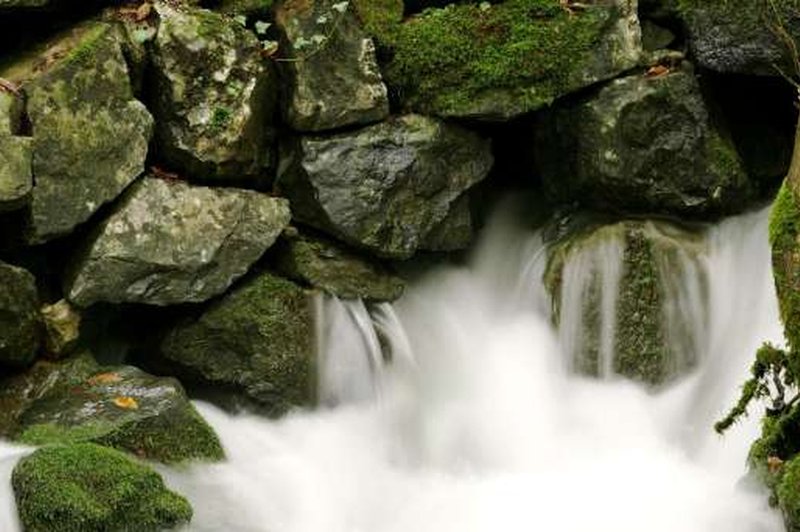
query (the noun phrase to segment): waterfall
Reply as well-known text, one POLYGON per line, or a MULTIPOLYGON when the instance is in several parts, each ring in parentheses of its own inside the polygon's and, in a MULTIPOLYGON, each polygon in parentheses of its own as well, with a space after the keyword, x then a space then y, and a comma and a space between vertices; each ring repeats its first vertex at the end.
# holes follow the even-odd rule
MULTIPOLYGON (((747 448, 758 432, 756 414, 735 427, 722 439, 710 427, 736 397, 755 350, 762 341, 781 338, 769 260, 766 210, 726 220, 703 233, 701 261, 678 257, 658 263, 665 280, 665 319, 678 323, 668 333, 676 352, 698 351, 697 361, 687 375, 656 391, 620 378, 603 380, 574 374, 571 359, 579 333, 568 301, 580 298, 587 275, 602 274, 602 375, 611 374, 615 300, 621 277, 619 245, 585 253, 566 266, 560 331, 551 324, 551 301, 542 281, 548 254, 540 234, 527 233, 501 220, 488 227, 467 266, 442 268, 414 285, 398 303, 377 305, 326 298, 320 302, 320 406, 273 421, 247 414, 231 415, 201 402, 197 406, 219 433, 228 454, 227 462, 176 469, 160 468, 170 486, 189 496, 196 512, 189 531, 276 532, 584 532, 588 530, 616 532, 776 532, 783 529, 779 516, 767 507, 765 493, 742 486, 747 448), (574 320, 562 314, 570 307, 574 320)), ((10 461, 0 448, 0 465, 10 461)))

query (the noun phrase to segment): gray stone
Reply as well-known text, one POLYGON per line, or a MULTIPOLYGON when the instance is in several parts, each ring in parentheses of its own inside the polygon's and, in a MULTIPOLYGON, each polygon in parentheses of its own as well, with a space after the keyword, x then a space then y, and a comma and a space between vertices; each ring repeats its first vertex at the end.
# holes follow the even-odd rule
POLYGON ((741 207, 752 190, 732 142, 712 123, 696 80, 690 70, 676 70, 665 75, 653 77, 635 75, 615 80, 597 92, 569 105, 553 109, 538 126, 535 145, 546 193, 553 199, 560 202, 577 201, 587 206, 626 212, 650 212, 702 215, 731 211, 741 207))
POLYGON ((55 303, 42 307, 41 313, 45 329, 45 355, 50 358, 60 358, 70 353, 76 346, 80 338, 80 330, 82 318, 80 313, 65 300, 61 300, 55 303))
POLYGON ((171 370, 185 381, 220 391, 228 391, 265 409, 272 415, 279 415, 292 407, 311 404, 314 394, 315 327, 312 318, 312 308, 309 296, 299 287, 291 282, 267 273, 261 273, 238 287, 203 311, 201 315, 180 324, 168 334, 162 344, 162 354, 168 360, 178 366, 171 370))
POLYGON ((29 202, 33 186, 32 165, 32 138, 10 136, 0 133, 0 212, 4 212, 18 209, 24 206, 29 202))
POLYGON ((156 136, 159 153, 170 163, 190 177, 231 181, 252 180, 262 175, 270 164, 271 124, 277 93, 277 84, 274 68, 261 54, 261 45, 253 34, 231 18, 205 10, 159 3, 155 6, 161 23, 152 47, 154 111, 157 125, 156 136))
POLYGON ((0 262, 0 364, 21 367, 27 366, 34 361, 41 343, 42 328, 38 310, 39 306, 38 297, 35 279, 28 271, 5 263, 0 262))
POLYGON ((286 38, 285 51, 288 60, 281 63, 286 79, 285 99, 283 109, 286 122, 294 129, 300 131, 319 131, 379 121, 389 115, 387 89, 383 83, 376 59, 374 42, 364 32, 350 6, 342 13, 331 7, 339 2, 335 0, 290 0, 279 4, 276 14, 276 22, 286 38))
POLYGON ((115 28, 105 23, 91 22, 73 28, 53 38, 32 53, 11 61, 0 72, 1 77, 23 85, 27 98, 27 110, 33 133, 33 173, 35 180, 31 205, 31 217, 28 237, 31 243, 38 243, 70 233, 75 226, 86 221, 104 204, 115 198, 142 172, 152 127, 152 119, 144 106, 133 98, 126 64, 115 28))
POLYGON ((486 177, 493 163, 489 142, 468 130, 433 119, 416 115, 408 115, 355 131, 329 136, 302 137, 287 149, 280 166, 277 186, 290 198, 295 218, 384 257, 407 258, 423 245, 427 236, 447 217, 453 205, 466 190, 486 177))
POLYGON ((73 273, 67 280, 65 292, 71 302, 80 306, 87 306, 100 301, 138 303, 161 305, 203 301, 223 292, 253 264, 276 239, 289 222, 290 216, 288 201, 253 191, 225 188, 214 189, 148 177, 134 185, 113 214, 99 227, 86 252, 79 257, 73 273))

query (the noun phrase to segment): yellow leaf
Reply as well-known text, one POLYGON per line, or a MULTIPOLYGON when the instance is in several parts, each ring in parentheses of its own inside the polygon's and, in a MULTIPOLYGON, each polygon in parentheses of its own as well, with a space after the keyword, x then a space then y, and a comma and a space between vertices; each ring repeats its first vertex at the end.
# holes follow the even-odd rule
POLYGON ((121 396, 113 398, 113 403, 117 406, 124 409, 138 409, 138 403, 134 398, 126 396, 121 396))
POLYGON ((105 373, 98 374, 88 379, 87 383, 91 385, 117 383, 116 382, 122 381, 122 377, 118 374, 114 372, 109 372, 105 373))

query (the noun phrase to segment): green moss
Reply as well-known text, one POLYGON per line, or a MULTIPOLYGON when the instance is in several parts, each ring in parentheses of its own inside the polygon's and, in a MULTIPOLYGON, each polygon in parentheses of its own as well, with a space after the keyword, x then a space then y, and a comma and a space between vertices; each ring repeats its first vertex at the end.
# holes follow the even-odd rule
POLYGON ((231 121, 232 113, 230 109, 223 107, 218 107, 214 109, 212 117, 210 126, 212 131, 221 131, 225 129, 231 121))
POLYGON ((91 26, 85 33, 81 34, 80 39, 75 46, 69 53, 65 61, 85 64, 91 64, 95 61, 98 45, 105 43, 103 38, 107 32, 111 31, 109 26, 104 24, 91 26))
POLYGON ((510 91, 515 105, 528 110, 534 110, 548 104, 555 98, 576 87, 576 77, 582 76, 607 25, 613 18, 609 8, 591 5, 585 10, 571 15, 554 0, 510 0, 496 5, 453 4, 441 9, 429 9, 389 32, 379 33, 379 39, 391 44, 396 54, 387 71, 387 79, 411 105, 442 114, 458 114, 474 104, 474 100, 489 90, 504 89, 510 91))
POLYGON ((13 471, 12 483, 22 524, 27 532, 49 532, 54 530, 71 532, 156 531, 174 527, 191 519, 192 509, 185 498, 167 489, 158 473, 114 450, 91 444, 46 447, 21 460, 13 471))
POLYGON ((800 241, 798 237, 800 230, 800 210, 796 199, 788 186, 784 182, 773 204, 770 220, 770 242, 772 250, 773 275, 778 296, 781 319, 784 325, 784 333, 793 353, 800 353, 800 241))
POLYGON ((355 10, 366 31, 377 38, 381 42, 389 43, 393 42, 399 29, 399 25, 403 18, 403 13, 404 7, 403 0, 353 0, 355 10))
POLYGON ((775 490, 779 504, 786 520, 787 527, 790 532, 795 532, 800 529, 800 457, 796 457, 784 465, 782 477, 775 490))

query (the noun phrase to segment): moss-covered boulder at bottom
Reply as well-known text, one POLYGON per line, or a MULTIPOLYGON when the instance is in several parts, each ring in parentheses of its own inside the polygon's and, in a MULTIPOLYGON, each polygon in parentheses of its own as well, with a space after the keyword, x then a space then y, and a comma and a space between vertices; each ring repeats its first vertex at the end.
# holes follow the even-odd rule
POLYGON ((625 221, 616 224, 580 230, 552 246, 544 281, 555 305, 553 316, 575 371, 605 377, 620 375, 652 385, 660 384, 690 371, 700 355, 695 323, 704 320, 704 309, 692 306, 692 300, 704 301, 703 294, 689 294, 681 288, 689 285, 702 292, 707 284, 700 261, 704 246, 698 235, 664 222, 625 221))
POLYGON ((315 383, 315 331, 310 295, 294 283, 268 273, 260 273, 208 307, 198 316, 187 320, 170 331, 162 343, 161 350, 166 361, 175 365, 169 371, 180 376, 184 382, 214 395, 211 399, 242 401, 263 408, 270 414, 278 415, 295 406, 309 405, 314 397, 315 383))
POLYGON ((466 117, 489 120, 503 120, 538 109, 567 94, 618 75, 636 65, 641 52, 639 23, 636 14, 636 2, 625 0, 608 0, 582 3, 583 8, 571 11, 554 0, 507 0, 501 3, 475 2, 452 4, 440 9, 429 9, 401 24, 392 24, 370 9, 363 7, 359 10, 381 43, 393 49, 393 57, 385 71, 386 81, 407 107, 416 112, 452 117, 466 117))
POLYGON ((800 208, 798 201, 788 185, 784 182, 773 204, 770 221, 770 241, 772 252, 772 267, 778 299, 781 319, 784 326, 784 333, 793 353, 800 353, 800 208))
POLYGON ((185 498, 167 489, 158 473, 117 451, 92 444, 45 447, 22 459, 13 470, 12 484, 21 521, 26 532, 52 532, 56 531, 83 532, 157 532, 190 522, 193 510, 185 498))

